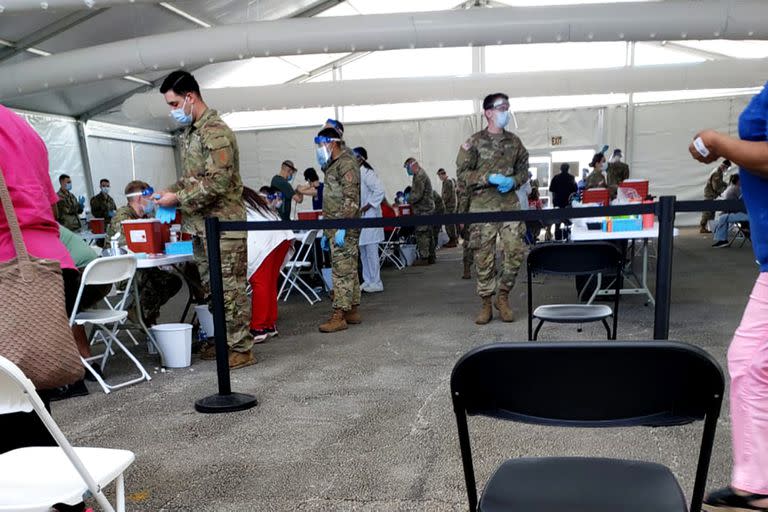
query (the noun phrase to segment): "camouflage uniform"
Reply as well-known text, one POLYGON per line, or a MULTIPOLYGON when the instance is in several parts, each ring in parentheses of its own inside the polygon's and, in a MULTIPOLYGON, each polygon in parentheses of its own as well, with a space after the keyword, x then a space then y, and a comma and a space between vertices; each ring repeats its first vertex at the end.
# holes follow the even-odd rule
POLYGON ((606 181, 603 173, 595 168, 589 174, 586 179, 586 189, 599 188, 606 188, 606 181))
MULTIPOLYGON (((429 215, 433 214, 435 206, 431 181, 424 170, 420 169, 413 177, 409 199, 414 215, 429 215)), ((431 256, 434 257, 432 249, 433 245, 433 230, 431 226, 422 225, 415 227, 415 233, 419 255, 420 258, 425 259, 431 256)))
MULTIPOLYGON (((517 194, 513 190, 503 195, 496 187, 488 184, 488 176, 496 173, 513 178, 516 190, 528 181, 528 152, 518 137, 511 133, 492 134, 483 129, 469 138, 460 148, 457 158, 457 176, 461 184, 459 202, 460 212, 485 212, 518 210, 520 206, 517 194)), ((482 297, 490 297, 498 291, 508 293, 514 286, 525 252, 522 236, 522 229, 519 222, 471 225, 469 250, 474 251, 474 258, 477 275, 477 293, 482 297), (497 277, 495 266, 496 243, 497 235, 501 240, 503 256, 501 274, 497 277)))
POLYGON ((613 162, 608 165, 607 172, 607 185, 610 187, 616 187, 630 177, 630 168, 625 162, 613 162))
MULTIPOLYGON (((207 109, 200 118, 183 132, 180 143, 184 175, 168 190, 176 193, 183 216, 183 230, 196 235, 193 246, 195 260, 198 266, 206 295, 210 296, 210 279, 205 238, 205 218, 210 216, 229 221, 244 221, 246 216, 242 196, 242 183, 239 170, 239 151, 235 135, 214 109, 207 109)), ((250 307, 246 291, 247 275, 246 232, 226 232, 221 234, 220 245, 224 295, 224 302, 229 348, 237 352, 248 352, 252 348, 253 340, 249 333, 250 307)))
MULTIPOLYGON (((435 206, 434 213, 436 215, 444 215, 446 211, 445 205, 441 196, 436 190, 433 190, 433 197, 435 206)), ((434 259, 437 242, 441 229, 442 225, 433 225, 432 228, 432 244, 430 248, 430 259, 434 259)))
MULTIPOLYGON (((358 218, 360 214, 360 171, 357 160, 350 150, 345 148, 337 159, 332 161, 325 171, 325 177, 323 195, 323 215, 325 219, 335 219, 358 218)), ((332 308, 346 312, 360 304, 361 295, 358 272, 358 262, 360 229, 347 229, 343 248, 335 245, 334 238, 337 230, 330 229, 325 232, 331 248, 332 275, 334 295, 332 308)))
MULTIPOLYGON (((457 197, 455 180, 449 178, 442 182, 442 199, 445 205, 445 211, 449 214, 455 214, 457 211, 457 197)), ((457 225, 445 225, 447 234, 451 240, 457 240, 457 225)))
POLYGON ((110 212, 113 212, 117 210, 116 204, 114 200, 111 196, 100 193, 90 199, 91 215, 95 218, 104 218, 107 225, 110 221, 110 212))
POLYGON ((78 199, 69 191, 60 189, 57 193, 59 199, 55 208, 57 222, 71 231, 76 232, 80 231, 81 227, 81 222, 78 215, 83 212, 83 208, 79 203, 78 199))
MULTIPOLYGON (((142 314, 146 324, 151 325, 157 322, 161 307, 179 292, 182 286, 182 280, 175 274, 156 268, 138 269, 135 278, 139 292, 142 314)), ((136 220, 150 217, 137 214, 131 206, 126 205, 117 210, 112 222, 107 225, 107 238, 111 240, 115 233, 120 233, 119 244, 126 245, 121 223, 126 220, 136 220)))
MULTIPOLYGON (((470 244, 471 234, 471 225, 467 224, 463 224, 461 231, 461 236, 463 240, 462 248, 463 254, 463 264, 466 272, 474 265, 474 251, 470 244)), ((466 191, 465 183, 461 179, 457 179, 456 186, 457 208, 457 213, 469 213, 469 195, 466 191)))
MULTIPOLYGON (((715 200, 724 192, 727 187, 727 185, 724 180, 724 173, 719 167, 711 172, 704 189, 704 198, 707 200, 715 200)), ((700 227, 703 229, 707 229, 708 221, 715 219, 715 213, 711 211, 707 212, 702 212, 700 227)))

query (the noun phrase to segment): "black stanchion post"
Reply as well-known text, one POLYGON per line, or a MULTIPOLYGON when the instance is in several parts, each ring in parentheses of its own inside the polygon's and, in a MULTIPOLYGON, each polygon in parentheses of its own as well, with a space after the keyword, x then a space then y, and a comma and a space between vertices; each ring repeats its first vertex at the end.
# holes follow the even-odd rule
POLYGON ((659 225, 658 251, 657 258, 655 311, 654 332, 654 339, 661 340, 668 340, 671 302, 672 269, 675 211, 676 198, 672 196, 662 196, 658 203, 657 213, 659 225))
POLYGON ((218 385, 219 389, 217 394, 211 395, 196 401, 195 408, 199 413, 221 413, 245 410, 257 406, 257 398, 251 395, 232 392, 229 370, 228 357, 228 349, 221 263, 220 236, 220 229, 219 218, 209 217, 206 221, 206 235, 208 258, 210 290, 212 299, 213 307, 218 385))

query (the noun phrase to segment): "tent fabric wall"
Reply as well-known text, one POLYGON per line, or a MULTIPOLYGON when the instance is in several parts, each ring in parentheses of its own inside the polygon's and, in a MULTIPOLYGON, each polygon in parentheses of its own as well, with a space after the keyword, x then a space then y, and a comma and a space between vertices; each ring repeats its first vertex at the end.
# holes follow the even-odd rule
POLYGON ((73 187, 72 191, 75 196, 90 196, 82 159, 76 121, 68 118, 35 113, 16 112, 21 116, 36 130, 43 140, 48 150, 49 166, 49 172, 55 191, 60 188, 58 179, 61 174, 66 174, 71 177, 73 187))
POLYGON ((123 194, 125 186, 134 179, 140 179, 148 182, 156 189, 164 188, 176 181, 176 173, 173 147, 89 136, 87 140, 91 170, 93 177, 94 187, 98 187, 99 180, 106 178, 110 180, 112 195, 119 207, 126 203, 123 194))

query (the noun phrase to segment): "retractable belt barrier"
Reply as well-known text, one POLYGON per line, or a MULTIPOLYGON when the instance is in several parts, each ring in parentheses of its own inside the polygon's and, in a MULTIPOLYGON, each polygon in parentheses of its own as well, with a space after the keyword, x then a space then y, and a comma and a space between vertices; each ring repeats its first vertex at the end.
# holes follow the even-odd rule
POLYGON ((546 223, 581 218, 645 214, 653 213, 658 217, 659 230, 656 277, 656 299, 654 321, 654 339, 668 340, 669 330, 674 229, 675 213, 681 212, 723 211, 734 212, 746 212, 743 200, 677 201, 675 196, 663 196, 653 203, 642 203, 602 207, 571 207, 541 210, 525 210, 437 215, 416 215, 382 218, 333 219, 265 222, 221 221, 216 217, 206 219, 206 234, 215 335, 218 383, 219 392, 199 400, 194 404, 197 411, 207 413, 231 412, 247 409, 257 405, 257 399, 251 395, 232 392, 228 362, 228 350, 221 267, 220 238, 222 232, 247 231, 354 229, 389 227, 400 227, 538 221, 546 223))

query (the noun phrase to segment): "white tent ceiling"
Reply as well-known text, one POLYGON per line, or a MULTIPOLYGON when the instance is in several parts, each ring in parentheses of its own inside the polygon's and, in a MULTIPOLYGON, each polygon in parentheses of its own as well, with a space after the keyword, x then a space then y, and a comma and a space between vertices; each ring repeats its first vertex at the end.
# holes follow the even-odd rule
MULTIPOLYGON (((118 42, 207 27, 235 25, 297 17, 363 15, 365 20, 393 12, 446 11, 462 6, 459 0, 244 0, 183 0, 168 2, 141 0, 47 0, 48 9, 41 9, 37 0, 0 0, 0 52, 0 75, 4 80, 27 79, 24 69, 50 58, 51 66, 70 52, 118 42)), ((732 60, 736 58, 764 58, 768 56, 768 44, 763 41, 721 41, 721 36, 738 40, 759 37, 768 25, 768 6, 752 0, 669 0, 622 6, 615 1, 602 6, 525 9, 526 13, 546 12, 545 21, 570 27, 563 40, 572 40, 578 35, 569 23, 577 9, 592 12, 604 11, 603 18, 621 24, 615 14, 639 8, 669 8, 670 12, 681 12, 681 7, 698 12, 691 20, 704 21, 699 27, 701 40, 704 29, 711 31, 710 41, 679 41, 666 47, 656 46, 653 50, 672 55, 687 55, 688 59, 675 62, 700 62, 704 60, 732 60)), ((14 108, 137 125, 136 121, 125 118, 120 108, 124 100, 139 92, 144 92, 176 66, 169 64, 146 72, 147 65, 140 71, 120 77, 105 76, 88 83, 74 83, 26 94, 6 94, 0 97, 0 102, 14 108)), ((328 80, 334 62, 339 59, 358 60, 348 65, 351 79, 353 69, 366 69, 365 62, 373 63, 390 52, 377 52, 363 56, 340 47, 344 53, 290 56, 253 58, 194 67, 203 88, 270 85, 291 82, 328 80)), ((554 0, 537 2, 530 0, 474 0, 463 3, 492 8, 549 4, 580 4, 583 0, 554 0)), ((668 39, 677 30, 687 37, 686 29, 681 27, 672 22, 657 23, 659 35, 651 31, 645 40, 668 39)), ((290 31, 290 21, 282 25, 263 25, 289 28, 276 36, 286 48, 301 35, 290 31)), ((93 65, 107 67, 118 55, 106 52, 97 54, 93 65)), ((583 40, 621 40, 595 31, 584 30, 583 40)), ((168 129, 167 119, 139 122, 144 127, 168 129)), ((503 51, 511 46, 488 47, 488 55, 499 55, 495 62, 504 62, 503 51)), ((553 47, 555 52, 573 43, 538 45, 519 45, 515 48, 553 47)), ((171 55, 179 54, 179 46, 168 46, 164 51, 171 55)), ((360 37, 362 31, 347 23, 348 30, 360 37)), ((456 68, 455 76, 478 70, 456 68)), ((628 34, 637 19, 626 21, 628 34)), ((356 76, 360 78, 387 78, 386 73, 380 76, 356 76)), ((752 82, 736 84, 745 87, 760 85, 752 82)), ((512 62, 521 62, 525 59, 515 54, 512 62)), ((431 17, 416 17, 427 24, 431 17)), ((206 41, 203 31, 195 39, 206 41)), ((508 72, 516 69, 506 68, 494 72, 508 72)), ((765 68, 765 60, 754 61, 765 68)), ((312 23, 301 25, 311 31, 312 23)), ((296 103, 294 96, 285 106, 296 103)), ((615 44, 594 42, 587 45, 615 44)), ((639 84, 633 89, 643 91, 639 84)))

